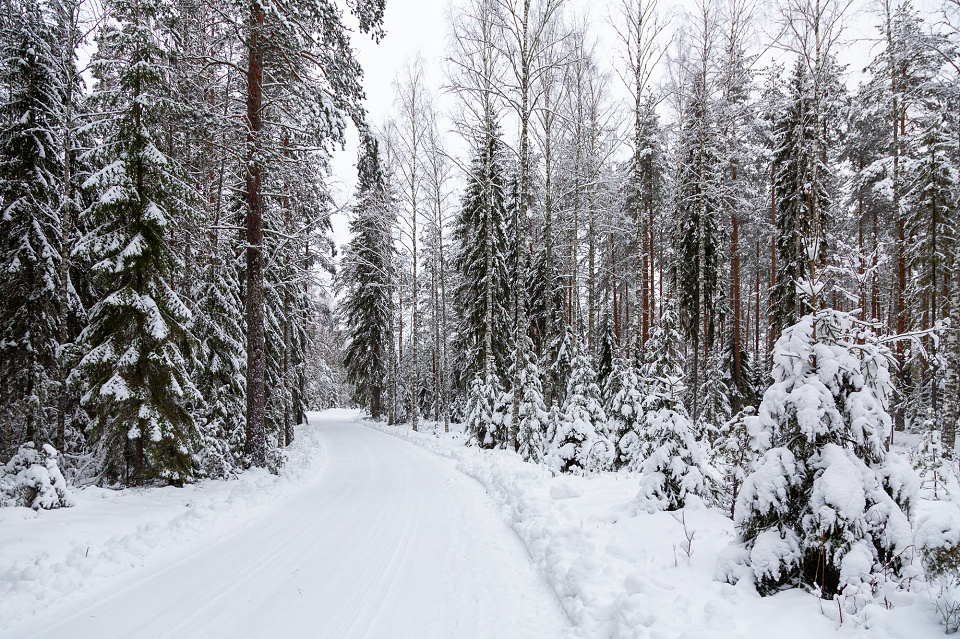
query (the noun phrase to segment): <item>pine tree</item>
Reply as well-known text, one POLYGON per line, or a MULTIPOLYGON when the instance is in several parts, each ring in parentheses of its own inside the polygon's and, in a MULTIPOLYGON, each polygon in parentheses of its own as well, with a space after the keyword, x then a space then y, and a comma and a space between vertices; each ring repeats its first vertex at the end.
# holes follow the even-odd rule
POLYGON ((18 0, 5 9, 19 15, 7 15, 0 31, 0 80, 3 114, 0 123, 0 269, 5 274, 4 298, 0 306, 0 446, 15 446, 26 441, 54 442, 58 393, 58 347, 62 332, 62 247, 60 207, 63 201, 63 153, 61 139, 66 102, 65 79, 58 62, 60 45, 46 7, 35 0, 18 0))
POLYGON ((607 434, 607 418, 596 382, 596 374, 583 345, 577 340, 574 347, 574 354, 564 402, 551 434, 549 461, 562 472, 592 472, 610 469, 614 463, 615 449, 607 434))
POLYGON ((359 402, 368 408, 374 421, 379 419, 382 412, 382 396, 387 374, 388 343, 390 339, 390 315, 392 311, 390 285, 388 278, 391 244, 391 220, 392 206, 389 188, 379 156, 378 141, 368 134, 364 138, 358 165, 357 203, 354 208, 354 218, 351 222, 352 239, 347 250, 343 274, 344 282, 349 291, 343 307, 350 333, 344 361, 349 381, 353 384, 359 402))
POLYGON ((759 410, 756 440, 762 457, 744 481, 735 505, 735 520, 741 545, 745 550, 761 594, 770 594, 782 586, 813 585, 829 598, 848 587, 860 588, 877 566, 897 574, 904 564, 903 551, 913 543, 907 514, 916 480, 903 476, 884 444, 893 423, 887 408, 892 389, 889 365, 892 356, 868 328, 846 313, 827 309, 805 316, 781 335, 774 353, 773 384, 765 393, 759 410))
POLYGON ((103 30, 93 67, 98 83, 94 98, 104 113, 117 114, 98 122, 104 140, 95 153, 101 167, 84 184, 100 196, 86 213, 92 230, 79 240, 77 252, 91 262, 104 297, 90 310, 89 323, 79 338, 87 352, 76 367, 84 390, 83 403, 93 416, 88 432, 91 443, 101 451, 101 471, 109 477, 140 481, 157 478, 180 484, 193 476, 192 457, 198 446, 198 432, 189 406, 201 399, 187 371, 193 341, 187 331, 190 312, 170 283, 176 270, 183 267, 167 241, 176 234, 177 225, 194 214, 183 169, 158 136, 167 120, 176 116, 178 106, 169 99, 169 56, 163 45, 172 15, 162 3, 118 1, 113 8, 116 23, 103 30))
MULTIPOLYGON (((348 117, 360 128, 364 123, 362 70, 354 55, 341 7, 332 0, 310 0, 296 3, 256 2, 244 6, 232 25, 241 36, 247 64, 242 73, 245 86, 245 141, 243 167, 246 244, 246 290, 247 383, 246 452, 253 464, 262 467, 267 463, 268 369, 272 357, 275 377, 278 364, 277 352, 271 353, 266 337, 269 310, 266 274, 269 253, 265 241, 265 227, 269 235, 270 184, 279 189, 284 181, 277 171, 291 146, 310 150, 309 157, 293 157, 313 166, 314 180, 319 166, 313 161, 336 143, 344 144, 348 117)), ((358 0, 347 3, 362 33, 369 34, 377 41, 383 36, 382 26, 386 0, 358 0)), ((236 69, 234 61, 223 60, 217 63, 236 69)))

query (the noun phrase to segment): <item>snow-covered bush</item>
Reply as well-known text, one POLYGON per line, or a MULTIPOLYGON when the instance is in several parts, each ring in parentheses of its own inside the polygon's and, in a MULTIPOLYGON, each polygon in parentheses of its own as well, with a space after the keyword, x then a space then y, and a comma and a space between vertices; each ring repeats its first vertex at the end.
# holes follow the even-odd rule
POLYGON ((507 443, 506 412, 502 404, 502 396, 499 384, 494 374, 490 374, 484 379, 478 375, 472 382, 467 406, 467 418, 466 425, 470 445, 486 448, 503 448, 507 443))
POLYGON ((960 626, 960 514, 945 510, 924 515, 917 524, 917 531, 915 537, 915 545, 922 558, 926 575, 936 607, 941 616, 948 634, 956 633, 960 626))
POLYGON ((596 381, 596 376, 589 358, 577 347, 567 387, 566 398, 555 422, 551 424, 548 461, 563 472, 587 472, 605 470, 612 467, 615 453, 614 446, 605 432, 607 420, 596 381))
POLYGON ((769 594, 784 585, 817 587, 828 598, 847 589, 858 590, 881 568, 896 575, 904 563, 903 552, 913 543, 907 514, 917 482, 895 457, 886 453, 884 443, 892 424, 887 408, 892 386, 889 370, 890 354, 869 329, 847 313, 826 309, 802 318, 779 337, 773 356, 772 385, 765 391, 758 415, 758 430, 754 439, 762 455, 752 473, 745 478, 734 508, 740 543, 749 553, 748 561, 761 594, 769 594))
POLYGON ((19 447, 18 451, 13 457, 0 471, 0 505, 29 507, 38 510, 74 506, 74 501, 67 488, 66 482, 59 468, 57 461, 58 452, 51 445, 45 444, 37 451, 33 442, 27 442, 19 447))
POLYGON ((651 451, 642 464, 641 486, 638 499, 641 508, 673 510, 683 507, 688 496, 694 495, 710 502, 715 498, 719 474, 710 466, 694 436, 692 425, 681 400, 684 390, 679 348, 680 338, 674 326, 672 312, 666 309, 659 325, 655 328, 647 345, 650 361, 644 372, 645 399, 642 431, 651 451))
POLYGON ((649 443, 643 432, 643 397, 638 376, 635 369, 630 363, 618 362, 614 368, 619 378, 617 385, 618 389, 611 399, 609 417, 611 424, 612 437, 616 450, 614 465, 617 469, 625 467, 633 470, 637 469, 650 452, 649 443))
POLYGON ((706 462, 693 435, 691 424, 684 412, 667 408, 662 408, 654 412, 647 412, 645 419, 645 428, 654 442, 658 443, 642 465, 643 474, 641 478, 638 500, 641 507, 650 510, 675 510, 683 507, 688 497, 692 495, 711 502, 715 497, 718 480, 717 472, 706 462))

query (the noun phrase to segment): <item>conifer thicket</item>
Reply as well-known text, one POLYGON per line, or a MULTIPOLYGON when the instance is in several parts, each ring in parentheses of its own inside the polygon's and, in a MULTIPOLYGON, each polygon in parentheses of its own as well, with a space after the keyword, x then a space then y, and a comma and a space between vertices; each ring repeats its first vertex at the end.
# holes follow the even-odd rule
POLYGON ((68 471, 110 483, 182 482, 205 476, 228 477, 244 465, 282 464, 278 449, 290 443, 306 409, 339 401, 341 335, 329 321, 330 299, 323 288, 323 270, 334 271, 329 219, 332 206, 325 175, 333 144, 342 142, 348 119, 363 125, 361 70, 353 56, 341 9, 349 9, 374 39, 382 37, 383 0, 367 0, 342 7, 337 2, 226 4, 113 0, 95 5, 81 1, 12 0, 4 5, 0 40, 0 213, 2 266, 11 287, 0 305, 0 456, 7 458, 26 442, 56 445, 68 471), (76 67, 78 50, 95 52, 87 68, 76 67))

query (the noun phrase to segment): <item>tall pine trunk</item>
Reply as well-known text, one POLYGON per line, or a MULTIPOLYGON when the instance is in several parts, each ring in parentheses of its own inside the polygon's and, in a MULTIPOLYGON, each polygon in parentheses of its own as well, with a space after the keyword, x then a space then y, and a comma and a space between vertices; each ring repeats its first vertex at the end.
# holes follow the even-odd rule
POLYGON ((246 111, 247 126, 246 207, 246 278, 247 282, 246 301, 247 356, 246 429, 246 453, 253 465, 263 467, 266 463, 265 418, 265 390, 264 386, 265 364, 264 305, 264 279, 262 249, 263 233, 262 228, 263 218, 261 188, 262 172, 260 153, 262 124, 264 56, 264 47, 259 38, 264 20, 263 13, 255 9, 251 17, 248 52, 246 111))

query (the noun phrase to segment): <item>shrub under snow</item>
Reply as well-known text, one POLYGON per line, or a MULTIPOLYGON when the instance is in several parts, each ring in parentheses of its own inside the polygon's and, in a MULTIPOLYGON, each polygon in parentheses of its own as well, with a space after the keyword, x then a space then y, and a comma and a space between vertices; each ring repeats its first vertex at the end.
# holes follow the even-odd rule
POLYGON ((960 629, 960 515, 951 509, 926 514, 918 521, 914 544, 921 555, 934 602, 946 628, 947 634, 951 634, 960 629))
POLYGON ((761 456, 752 473, 745 478, 735 504, 735 520, 742 550, 740 560, 751 568, 760 593, 769 594, 782 586, 815 585, 829 598, 849 587, 856 590, 878 572, 887 571, 897 574, 904 563, 904 552, 912 543, 907 513, 918 484, 910 468, 885 451, 884 442, 890 432, 891 420, 887 407, 892 387, 888 365, 891 355, 868 328, 846 313, 824 308, 785 330, 775 346, 771 387, 765 392, 757 417, 747 419, 761 456))
POLYGON ((18 452, 0 471, 0 505, 29 507, 38 510, 74 506, 74 501, 67 488, 66 482, 57 464, 57 450, 45 443, 39 451, 31 441, 20 446, 18 452))

